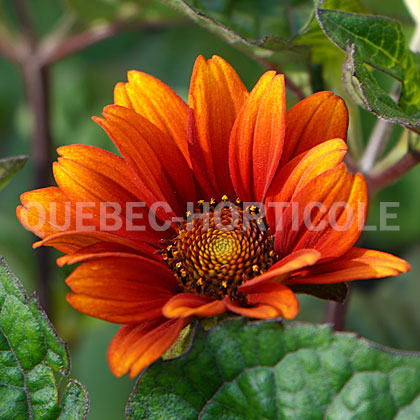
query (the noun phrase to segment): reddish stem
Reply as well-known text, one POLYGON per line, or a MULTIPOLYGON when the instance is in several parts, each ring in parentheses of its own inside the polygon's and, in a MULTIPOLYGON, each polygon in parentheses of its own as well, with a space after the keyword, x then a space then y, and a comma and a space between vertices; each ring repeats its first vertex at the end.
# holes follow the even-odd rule
MULTIPOLYGON (((32 115, 33 122, 32 141, 31 145, 33 162, 35 170, 34 184, 35 188, 47 187, 50 183, 50 172, 52 144, 49 121, 49 106, 48 71, 40 62, 38 51, 38 41, 36 31, 26 4, 25 0, 15 0, 14 4, 17 16, 20 22, 23 38, 22 54, 19 61, 21 67, 25 88, 25 92, 32 115)), ((50 312, 51 295, 50 282, 50 251, 47 247, 38 251, 37 255, 38 269, 38 284, 37 289, 41 304, 46 312, 50 312)))
POLYGON ((331 324, 333 329, 336 331, 341 331, 345 329, 346 323, 346 316, 349 298, 343 303, 333 302, 328 302, 327 309, 326 318, 326 322, 331 324))
POLYGON ((391 166, 380 173, 374 174, 365 175, 369 191, 374 192, 379 190, 393 183, 399 179, 414 167, 420 162, 420 152, 410 151, 401 158, 401 159, 391 166))

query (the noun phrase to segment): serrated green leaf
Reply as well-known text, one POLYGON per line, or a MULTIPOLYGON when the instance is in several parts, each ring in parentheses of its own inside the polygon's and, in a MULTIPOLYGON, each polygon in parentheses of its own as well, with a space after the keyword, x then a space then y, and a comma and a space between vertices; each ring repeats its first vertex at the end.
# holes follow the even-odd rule
MULTIPOLYGON (((163 0, 169 5, 202 26, 218 35, 227 42, 237 47, 245 50, 257 58, 268 60, 273 63, 279 62, 287 63, 287 59, 284 53, 292 53, 298 56, 302 59, 308 59, 308 49, 304 46, 295 44, 284 36, 280 36, 276 34, 268 34, 259 39, 257 37, 251 38, 249 33, 243 31, 239 32, 237 26, 232 21, 225 18, 222 22, 216 19, 215 16, 220 18, 221 14, 210 15, 209 11, 203 8, 197 7, 197 2, 188 2, 184 0, 163 0)), ((256 10, 254 5, 254 15, 256 10)))
POLYGON ((79 420, 86 419, 89 410, 88 395, 87 391, 81 383, 74 380, 70 380, 65 391, 61 404, 61 411, 58 420, 79 420))
MULTIPOLYGON (((347 62, 344 70, 347 81, 347 87, 352 86, 350 78, 356 78, 360 91, 361 98, 370 111, 385 119, 402 124, 410 128, 419 127, 420 103, 420 61, 418 55, 410 51, 401 28, 400 23, 385 17, 349 13, 321 8, 316 8, 317 19, 321 27, 330 40, 343 50, 347 50, 347 62), (379 85, 366 64, 370 65, 400 81, 402 85, 402 90, 398 106, 393 100, 379 85)), ((353 88, 359 89, 353 82, 353 88)), ((350 92, 354 98, 354 92, 350 92)))
POLYGON ((14 175, 22 169, 26 162, 28 158, 25 156, 17 156, 19 157, 4 158, 0 160, 0 190, 4 188, 14 175))
POLYGON ((242 318, 224 322, 206 332, 197 327, 195 340, 190 351, 178 359, 157 362, 148 369, 138 381, 127 406, 127 419, 172 420, 209 419, 250 420, 270 419, 293 420, 363 420, 416 420, 420 419, 420 358, 418 354, 398 352, 378 346, 351 333, 335 333, 326 325, 296 324, 284 329, 275 321, 250 323, 242 318))
POLYGON ((0 262, 0 418, 9 420, 26 419, 85 419, 88 405, 86 393, 80 384, 70 381, 66 389, 63 400, 60 407, 57 386, 53 370, 65 376, 69 373, 70 363, 66 345, 58 336, 41 307, 35 294, 28 298, 20 282, 15 278, 1 257, 0 262))
MULTIPOLYGON (((311 47, 311 61, 315 64, 322 65, 329 64, 323 67, 330 72, 331 67, 341 68, 344 57, 343 52, 334 45, 330 41, 321 28, 315 16, 315 7, 312 16, 312 18, 306 26, 294 40, 299 45, 306 45, 311 47)), ((359 0, 325 0, 323 4, 324 7, 333 10, 339 10, 344 12, 361 13, 366 13, 365 9, 359 0)))
POLYGON ((346 60, 343 69, 343 80, 346 86, 347 91, 354 100, 365 105, 368 110, 376 115, 393 123, 400 124, 416 132, 420 133, 420 110, 412 114, 407 114, 380 86, 371 71, 364 65, 363 60, 354 44, 348 48, 346 60))

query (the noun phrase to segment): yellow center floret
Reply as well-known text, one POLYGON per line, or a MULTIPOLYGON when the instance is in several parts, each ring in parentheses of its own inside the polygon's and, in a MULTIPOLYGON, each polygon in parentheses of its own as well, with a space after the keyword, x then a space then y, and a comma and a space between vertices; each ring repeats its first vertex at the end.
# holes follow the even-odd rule
POLYGON ((258 209, 253 206, 243 209, 239 200, 234 204, 228 202, 224 196, 218 206, 214 199, 207 203, 200 201, 194 214, 187 212, 188 220, 180 226, 178 235, 166 249, 163 253, 163 258, 176 277, 181 290, 215 298, 221 298, 228 296, 236 300, 242 300, 242 296, 237 291, 238 286, 244 282, 266 271, 277 259, 276 255, 273 249, 273 237, 265 229, 264 217, 258 214, 258 209))

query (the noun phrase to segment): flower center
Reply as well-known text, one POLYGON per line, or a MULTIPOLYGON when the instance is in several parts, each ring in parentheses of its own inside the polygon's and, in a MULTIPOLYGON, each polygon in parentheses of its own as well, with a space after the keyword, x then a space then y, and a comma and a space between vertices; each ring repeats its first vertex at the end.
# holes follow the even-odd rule
POLYGON ((194 213, 187 211, 187 221, 180 225, 178 235, 166 249, 163 253, 163 258, 177 279, 181 290, 215 298, 221 298, 228 296, 236 300, 243 300, 237 291, 238 286, 265 271, 278 259, 273 249, 273 236, 266 231, 264 216, 259 214, 257 206, 249 206, 243 210, 241 200, 236 200, 235 204, 228 201, 227 197, 223 195, 222 200, 219 204, 213 199, 209 202, 199 201, 194 213))

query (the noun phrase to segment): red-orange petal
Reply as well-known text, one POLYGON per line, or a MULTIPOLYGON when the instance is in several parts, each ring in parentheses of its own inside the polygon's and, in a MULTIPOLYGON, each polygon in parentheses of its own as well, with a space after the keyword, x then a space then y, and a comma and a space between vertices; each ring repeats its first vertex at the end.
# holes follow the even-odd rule
POLYGON ((122 157, 97 147, 86 145, 70 145, 57 148, 57 153, 62 157, 73 161, 94 172, 102 175, 111 180, 119 186, 126 190, 139 200, 143 198, 143 193, 137 183, 136 175, 132 169, 122 157))
POLYGON ((284 75, 277 75, 272 70, 263 75, 252 90, 248 99, 242 108, 235 122, 230 139, 229 152, 229 167, 232 180, 237 196, 246 201, 255 201, 262 202, 277 169, 282 152, 285 133, 285 116, 286 106, 284 80, 284 75))
POLYGON ((295 271, 314 264, 320 259, 321 255, 319 252, 313 249, 301 249, 290 254, 283 258, 275 264, 265 273, 255 278, 244 283, 238 287, 238 292, 249 293, 254 293, 263 284, 269 282, 280 282, 288 278, 290 274, 295 271))
POLYGON ((306 151, 320 143, 330 139, 339 138, 346 140, 348 123, 348 113, 344 101, 339 97, 328 91, 316 93, 304 99, 298 103, 287 112, 286 119, 286 128, 285 143, 283 153, 280 164, 281 167, 294 157, 301 153, 306 151))
POLYGON ((261 304, 270 305, 278 311, 278 316, 281 316, 287 319, 292 319, 296 317, 299 311, 299 303, 295 295, 288 287, 283 284, 277 283, 265 283, 259 285, 258 289, 255 289, 253 293, 247 294, 247 301, 251 304, 261 304))
POLYGON ((224 302, 221 300, 215 300, 212 298, 197 295, 190 293, 181 293, 172 297, 165 305, 162 310, 163 315, 168 318, 177 318, 193 316, 208 317, 218 315, 227 311, 224 302))
POLYGON ((262 319, 275 318, 281 316, 287 319, 292 319, 299 313, 299 304, 297 299, 293 292, 285 285, 278 283, 262 283, 264 284, 259 284, 253 293, 247 293, 246 299, 249 304, 255 306, 244 307, 228 298, 225 299, 226 307, 233 312, 245 316, 262 319))
POLYGON ((85 314, 116 323, 132 323, 155 318, 161 315, 162 308, 175 292, 177 284, 172 272, 162 264, 147 258, 114 258, 99 259, 83 263, 65 281, 74 293, 68 295, 67 299, 74 308, 85 314))
MULTIPOLYGON (((177 282, 173 274, 162 262, 158 262, 145 257, 139 256, 135 258, 116 258, 116 257, 100 259, 93 261, 86 262, 75 269, 71 275, 66 279, 66 283, 71 287, 73 292, 89 294, 92 296, 105 296, 103 295, 98 295, 100 288, 114 287, 118 288, 119 281, 130 282, 134 288, 137 285, 148 285, 174 293, 177 286, 177 282)), ((113 295, 117 298, 119 296, 118 291, 113 295)))
POLYGON ((113 242, 97 242, 76 251, 63 256, 57 259, 57 264, 60 266, 69 265, 101 258, 115 257, 126 258, 131 258, 146 257, 159 261, 161 257, 156 252, 155 248, 145 243, 139 243, 137 248, 135 249, 113 242), (144 250, 140 252, 139 247, 144 250))
POLYGON ((185 318, 169 320, 162 317, 161 318, 132 325, 123 325, 114 337, 110 344, 107 355, 109 364, 112 371, 115 376, 120 377, 128 372, 132 379, 146 367, 161 357, 166 350, 173 344, 181 331, 191 320, 185 318))
POLYGON ((72 307, 80 312, 90 316, 110 322, 120 324, 141 322, 147 320, 153 319, 161 315, 162 308, 170 298, 170 294, 162 294, 153 299, 154 293, 144 295, 144 301, 131 301, 105 298, 98 298, 78 293, 70 293, 65 297, 72 307))
POLYGON ((69 197, 76 207, 79 218, 80 226, 75 229, 85 230, 80 225, 94 226, 99 230, 112 231, 120 235, 135 239, 144 240, 149 240, 151 237, 157 239, 158 235, 148 224, 148 215, 146 207, 139 207, 138 213, 142 215, 142 219, 145 231, 127 229, 129 222, 127 216, 127 209, 128 203, 139 203, 138 198, 125 189, 122 183, 118 184, 106 175, 90 169, 73 160, 66 158, 60 158, 53 165, 55 179, 60 188, 69 197), (105 213, 115 215, 111 218, 109 215, 107 220, 104 216, 105 213), (86 215, 82 222, 81 213, 86 215))
POLYGON ((187 142, 187 106, 183 100, 168 86, 156 78, 148 74, 137 71, 128 71, 128 83, 118 83, 115 88, 114 93, 114 103, 132 109, 137 113, 152 123, 162 131, 173 138, 177 146, 181 151, 187 161, 189 161, 189 156, 187 142))
POLYGON ((117 105, 106 106, 103 113, 106 119, 94 118, 105 130, 136 174, 137 180, 144 194, 144 200, 149 207, 158 202, 164 202, 169 204, 175 214, 180 215, 184 214, 186 201, 196 201, 195 185, 190 167, 171 137, 143 117, 131 110, 117 105))
POLYGON ((203 57, 199 56, 196 61, 191 79, 189 95, 189 106, 192 110, 189 126, 189 148, 192 165, 199 181, 203 188, 209 196, 220 197, 224 194, 233 195, 234 191, 230 181, 228 163, 228 151, 230 134, 235 120, 248 95, 247 91, 236 73, 230 65, 217 55, 206 61, 203 57))
POLYGON ((70 252, 74 252, 81 248, 87 247, 99 242, 110 242, 131 248, 140 252, 144 252, 144 244, 140 242, 131 240, 122 236, 108 232, 96 231, 82 231, 76 230, 51 235, 40 241, 34 243, 32 248, 38 248, 42 246, 52 246, 57 249, 61 249, 62 246, 66 246, 70 247, 70 252))
MULTIPOLYGON (((297 193, 313 179, 322 173, 337 166, 342 161, 347 150, 347 146, 342 139, 333 139, 324 142, 297 156, 290 161, 282 168, 277 172, 272 182, 267 195, 266 205, 267 219, 268 223, 274 230, 275 222, 276 206, 282 206, 282 203, 289 203, 297 193)), ((276 210, 281 210, 281 207, 276 210)))
POLYGON ((226 308, 230 311, 239 315, 245 316, 250 318, 265 319, 270 319, 275 318, 279 316, 278 310, 271 305, 263 304, 257 304, 253 306, 249 307, 242 306, 234 301, 230 300, 229 298, 225 298, 225 302, 226 308))
POLYGON ((301 248, 313 248, 321 251, 323 259, 338 257, 348 250, 356 241, 360 234, 365 221, 367 194, 365 182, 361 175, 348 174, 344 163, 321 174, 310 182, 301 190, 297 194, 277 222, 275 237, 275 250, 281 255, 286 255, 301 248), (348 221, 345 216, 349 216, 348 221))
POLYGON ((336 203, 344 203, 342 209, 336 212, 336 224, 332 219, 329 229, 325 231, 317 237, 315 235, 309 242, 303 237, 297 246, 306 246, 316 240, 315 248, 321 252, 323 259, 334 258, 343 254, 354 245, 360 236, 366 221, 368 195, 366 183, 364 177, 360 174, 348 174, 346 178, 345 184, 340 194, 336 199, 336 203))
MULTIPOLYGON (((50 187, 41 189, 30 191, 21 195, 22 206, 18 206, 16 211, 18 218, 24 227, 41 238, 46 238, 52 235, 74 229, 76 225, 75 209, 69 198, 65 195, 63 191, 56 187, 50 187)), ((69 244, 63 244, 58 249, 63 252, 71 252, 76 249, 69 244)))
POLYGON ((395 276, 410 270, 410 265, 404 260, 390 254, 379 251, 353 247, 338 259, 311 267, 306 270, 295 273, 295 276, 287 280, 287 284, 322 284, 343 282, 345 281, 395 276))

